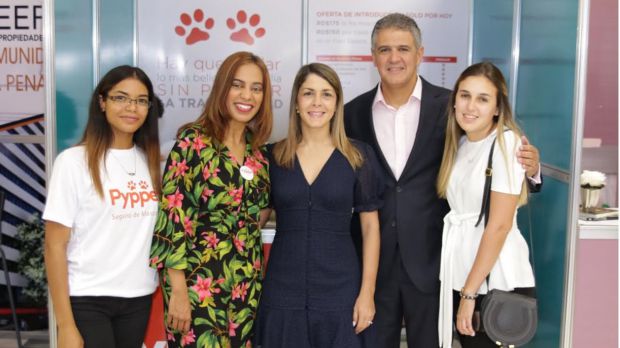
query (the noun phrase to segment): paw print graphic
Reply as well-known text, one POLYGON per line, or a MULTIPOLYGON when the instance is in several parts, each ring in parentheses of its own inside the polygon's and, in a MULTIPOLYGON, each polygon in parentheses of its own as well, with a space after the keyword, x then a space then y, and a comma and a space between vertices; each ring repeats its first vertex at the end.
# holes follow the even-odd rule
POLYGON ((149 186, 148 183, 143 180, 141 180, 138 184, 141 189, 143 190, 147 190, 149 186))
POLYGON ((207 40, 211 37, 207 31, 214 27, 214 18, 209 18, 204 21, 204 14, 202 10, 196 9, 193 14, 193 17, 186 13, 182 13, 180 16, 181 25, 175 26, 175 32, 178 36, 185 37, 185 41, 188 46, 198 42, 207 40), (197 25, 204 25, 204 29, 197 27, 193 27, 189 33, 187 34, 189 27, 194 23, 200 23, 197 25))
POLYGON ((131 181, 128 181, 127 186, 131 191, 132 189, 132 191, 136 189, 136 183, 134 181, 130 180, 131 181))
MULTIPOLYGON (((237 42, 242 42, 251 45, 254 43, 254 38, 260 38, 265 35, 266 31, 263 27, 257 27, 260 22, 260 16, 257 14, 253 14, 249 19, 249 29, 244 27, 239 30, 233 32, 230 37, 231 40, 237 42)), ((228 18, 226 22, 229 29, 231 30, 235 30, 238 22, 241 26, 246 25, 246 21, 248 20, 246 12, 243 9, 237 12, 236 20, 232 18, 228 18)))

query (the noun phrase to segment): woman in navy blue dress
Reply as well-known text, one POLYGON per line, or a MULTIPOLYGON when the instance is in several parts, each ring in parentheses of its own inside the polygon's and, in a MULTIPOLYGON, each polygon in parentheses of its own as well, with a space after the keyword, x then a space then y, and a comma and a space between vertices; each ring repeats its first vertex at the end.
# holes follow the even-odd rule
POLYGON ((292 93, 288 136, 270 149, 270 177, 272 185, 272 206, 276 211, 277 229, 264 282, 256 330, 257 344, 261 348, 303 347, 374 347, 372 321, 375 313, 374 294, 380 243, 378 211, 382 203, 380 198, 382 182, 378 176, 376 157, 368 145, 347 139, 344 132, 343 117, 343 93, 337 74, 325 64, 314 63, 302 67, 296 77, 292 93), (350 231, 351 218, 354 211, 359 212, 363 242, 360 262, 350 231))

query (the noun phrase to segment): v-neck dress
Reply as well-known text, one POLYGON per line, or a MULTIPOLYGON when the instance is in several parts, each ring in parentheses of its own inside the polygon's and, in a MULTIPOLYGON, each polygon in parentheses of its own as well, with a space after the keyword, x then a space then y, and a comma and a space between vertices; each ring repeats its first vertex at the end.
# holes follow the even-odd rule
POLYGON ((350 231, 350 224, 353 212, 377 211, 382 205, 380 197, 384 184, 379 176, 378 163, 372 149, 366 144, 354 142, 364 158, 363 165, 355 171, 341 152, 335 149, 312 184, 308 183, 297 159, 294 164, 294 168, 290 169, 277 165, 270 157, 270 175, 272 186, 272 205, 276 212, 276 234, 273 242, 263 287, 256 333, 258 347, 267 348, 292 347, 324 347, 375 347, 371 341, 373 334, 372 326, 357 336, 352 323, 353 307, 360 290, 361 278, 361 264, 350 231))
POLYGON ((260 209, 267 207, 269 200, 268 162, 262 152, 264 148, 254 151, 250 145, 250 133, 246 136, 247 144, 243 164, 253 172, 250 176, 248 171, 242 176, 239 165, 225 146, 213 138, 205 135, 200 128, 194 127, 187 130, 180 136, 170 153, 163 178, 161 202, 151 249, 151 266, 160 269, 166 312, 171 292, 171 286, 166 269, 184 270, 191 307, 191 330, 185 335, 175 332, 168 333, 168 347, 245 347, 251 344, 255 316, 261 291, 262 271, 262 249, 260 228, 258 224, 260 209))

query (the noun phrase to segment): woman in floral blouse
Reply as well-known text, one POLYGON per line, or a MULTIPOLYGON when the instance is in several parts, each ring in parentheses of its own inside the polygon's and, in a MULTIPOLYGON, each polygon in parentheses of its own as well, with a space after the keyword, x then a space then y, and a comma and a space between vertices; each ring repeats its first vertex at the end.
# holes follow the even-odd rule
POLYGON ((169 347, 249 347, 256 310, 261 292, 261 279, 262 255, 259 222, 261 210, 268 205, 270 189, 267 161, 263 155, 263 145, 270 134, 272 125, 271 86, 267 68, 260 58, 248 52, 238 52, 225 59, 216 75, 212 90, 201 116, 195 121, 180 128, 177 140, 168 157, 162 185, 162 195, 151 252, 151 265, 161 271, 165 305, 169 347))

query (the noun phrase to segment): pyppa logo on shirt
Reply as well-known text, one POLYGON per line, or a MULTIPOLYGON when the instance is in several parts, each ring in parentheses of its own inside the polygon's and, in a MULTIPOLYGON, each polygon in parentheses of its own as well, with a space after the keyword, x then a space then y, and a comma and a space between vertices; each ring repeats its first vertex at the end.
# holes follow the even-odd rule
POLYGON ((127 184, 128 191, 123 192, 119 189, 109 189, 109 196, 113 206, 121 204, 123 209, 129 208, 142 207, 150 201, 158 202, 158 198, 156 192, 151 189, 149 184, 143 180, 141 180, 137 183, 130 179, 127 184))

